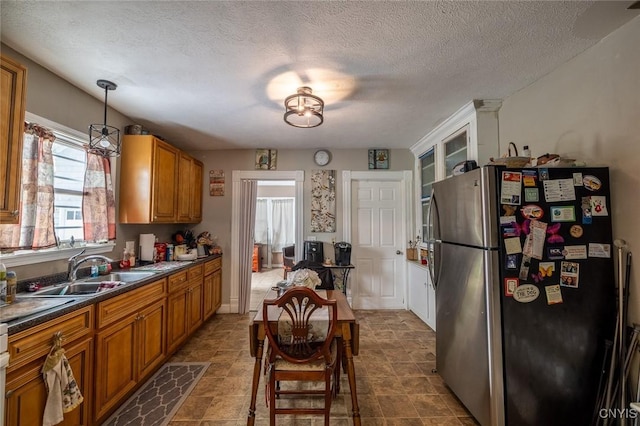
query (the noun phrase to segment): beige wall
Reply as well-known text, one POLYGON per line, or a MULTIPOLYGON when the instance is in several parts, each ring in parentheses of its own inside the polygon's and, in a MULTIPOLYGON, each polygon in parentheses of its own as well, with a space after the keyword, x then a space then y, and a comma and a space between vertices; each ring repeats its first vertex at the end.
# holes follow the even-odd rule
MULTIPOLYGON (((606 165, 610 167, 613 229, 614 237, 626 240, 631 251, 640 255, 640 17, 637 17, 590 49, 533 84, 504 100, 499 116, 500 122, 500 141, 514 141, 518 146, 529 145, 534 156, 550 152, 586 161, 590 165, 606 165)), ((640 323, 640 269, 634 265, 630 278, 629 324, 640 323)))
MULTIPOLYGON (((225 175, 225 195, 213 197, 209 195, 206 181, 203 197, 203 221, 195 227, 196 233, 207 231, 217 237, 224 253, 230 253, 231 246, 232 172, 237 171, 255 170, 255 150, 220 150, 218 151, 193 151, 189 153, 204 163, 204 174, 206 180, 210 170, 224 169, 225 175)), ((316 236, 318 241, 330 243, 333 237, 338 241, 342 241, 342 170, 368 171, 368 154, 366 149, 332 149, 332 162, 323 169, 336 170, 336 191, 337 233, 310 233, 310 199, 311 185, 309 179, 311 171, 318 168, 313 161, 315 148, 294 150, 277 150, 277 171, 303 170, 305 175, 303 208, 304 218, 303 236, 316 236)), ((411 151, 403 150, 390 150, 390 170, 413 170, 414 158, 411 151)), ((228 303, 230 296, 229 282, 224 279, 223 294, 223 303, 228 303)), ((230 277, 230 264, 228 257, 223 264, 223 277, 230 277)))

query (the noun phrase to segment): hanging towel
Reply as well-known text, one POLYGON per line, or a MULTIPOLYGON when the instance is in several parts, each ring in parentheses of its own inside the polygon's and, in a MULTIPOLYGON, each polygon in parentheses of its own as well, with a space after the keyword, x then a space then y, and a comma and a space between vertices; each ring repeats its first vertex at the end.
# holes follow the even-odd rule
POLYGON ((48 394, 43 417, 43 426, 52 426, 62 422, 64 413, 71 411, 83 402, 83 398, 65 354, 65 350, 55 343, 42 368, 42 372, 48 394))

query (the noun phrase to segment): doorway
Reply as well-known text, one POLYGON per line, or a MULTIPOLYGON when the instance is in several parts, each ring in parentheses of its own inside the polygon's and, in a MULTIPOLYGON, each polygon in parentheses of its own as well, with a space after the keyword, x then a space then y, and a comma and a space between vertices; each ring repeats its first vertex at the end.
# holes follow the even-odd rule
POLYGON ((406 305, 406 258, 404 253, 407 245, 408 230, 412 228, 410 201, 412 179, 411 171, 391 172, 359 172, 343 171, 343 214, 345 219, 344 234, 345 241, 352 241, 352 262, 356 267, 352 274, 355 279, 350 281, 352 305, 355 309, 404 309, 406 305))
MULTIPOLYGON (((241 280, 242 271, 251 271, 251 260, 247 261, 245 265, 241 265, 239 259, 243 258, 243 253, 252 247, 240 247, 240 223, 242 219, 241 186, 242 180, 269 181, 294 181, 295 215, 294 238, 296 249, 296 258, 300 258, 301 254, 303 228, 303 195, 304 171, 263 171, 259 170, 243 171, 233 170, 232 175, 232 204, 231 261, 231 276, 230 312, 240 312, 240 289, 242 285, 249 294, 251 285, 251 276, 241 280)), ((282 270, 280 269, 280 275, 282 278, 282 270)))
POLYGON ((283 247, 295 244, 295 225, 296 221, 295 212, 295 181, 281 180, 259 180, 257 184, 256 212, 254 238, 254 249, 252 262, 250 311, 255 311, 262 300, 266 291, 283 279, 283 247))

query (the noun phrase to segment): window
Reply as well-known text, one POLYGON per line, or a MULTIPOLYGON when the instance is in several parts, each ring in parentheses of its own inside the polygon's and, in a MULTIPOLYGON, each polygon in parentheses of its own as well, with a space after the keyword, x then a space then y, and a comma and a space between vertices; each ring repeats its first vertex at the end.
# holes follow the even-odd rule
POLYGON ((86 154, 81 141, 69 135, 54 130, 56 138, 52 149, 54 164, 54 213, 55 233, 59 242, 66 242, 71 240, 80 241, 84 239, 83 230, 82 205, 84 178, 86 166, 86 154))
POLYGON ((88 136, 81 132, 67 127, 30 113, 26 112, 25 121, 37 123, 51 130, 57 138, 52 147, 54 182, 54 230, 60 246, 47 249, 33 250, 21 250, 6 252, 2 252, 3 263, 8 267, 20 266, 69 258, 73 254, 77 254, 79 248, 85 248, 85 255, 111 252, 116 244, 112 241, 107 243, 84 243, 83 227, 84 221, 82 210, 82 201, 86 163, 87 159, 84 147, 88 140, 88 136), (75 242, 74 247, 70 245, 72 238, 75 242))

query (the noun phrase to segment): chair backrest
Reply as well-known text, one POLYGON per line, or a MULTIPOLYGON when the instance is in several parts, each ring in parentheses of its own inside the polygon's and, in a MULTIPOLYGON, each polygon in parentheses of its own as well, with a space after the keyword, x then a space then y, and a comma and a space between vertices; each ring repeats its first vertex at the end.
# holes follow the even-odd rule
POLYGON ((287 246, 283 247, 283 263, 285 267, 289 267, 290 268, 294 266, 295 262, 294 263, 295 255, 295 245, 290 245, 292 246, 287 246))
POLYGON ((277 355, 292 363, 307 363, 323 357, 327 363, 331 362, 331 352, 330 347, 335 334, 337 322, 337 304, 335 300, 323 298, 310 288, 300 286, 296 286, 287 290, 283 295, 276 299, 267 299, 263 301, 263 322, 267 338, 271 347, 272 361, 277 355), (269 311, 272 306, 278 307, 281 312, 278 326, 269 323, 269 311))

